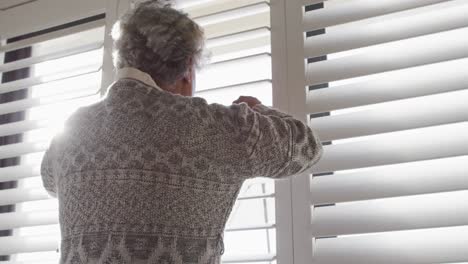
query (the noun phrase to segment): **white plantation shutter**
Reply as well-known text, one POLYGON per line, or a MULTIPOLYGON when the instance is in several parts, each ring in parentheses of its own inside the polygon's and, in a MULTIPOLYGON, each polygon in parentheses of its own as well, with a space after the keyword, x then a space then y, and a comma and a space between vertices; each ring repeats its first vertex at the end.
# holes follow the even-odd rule
MULTIPOLYGON (((0 205, 16 204, 16 211, 0 214, 0 230, 13 230, 13 236, 0 237, 0 255, 11 255, 11 261, 2 263, 56 263, 58 259, 59 232, 56 200, 49 197, 43 188, 39 175, 39 163, 51 137, 59 129, 64 119, 78 107, 98 100, 113 79, 113 74, 110 53, 111 41, 108 34, 115 19, 133 5, 130 0, 95 2, 85 1, 90 10, 81 13, 81 18, 74 13, 59 18, 63 23, 106 12, 106 19, 100 19, 35 36, 0 47, 1 53, 23 47, 32 47, 33 57, 0 65, 0 72, 31 66, 32 73, 29 78, 8 83, 0 84, 0 92, 5 93, 28 87, 30 96, 26 99, 0 105, 0 114, 27 110, 27 117, 24 121, 0 125, 0 136, 24 133, 23 143, 0 146, 0 159, 21 156, 21 163, 17 166, 0 168, 0 182, 18 181, 18 188, 0 191, 0 205)), ((240 95, 250 95, 258 97, 265 105, 272 105, 270 29, 270 9, 268 1, 250 0, 235 1, 219 0, 199 1, 177 1, 177 7, 182 9, 203 26, 207 37, 207 51, 211 54, 211 58, 198 74, 196 95, 207 99, 210 103, 215 102, 228 105, 240 95)), ((255 179, 245 183, 229 220, 224 238, 225 246, 224 263, 276 263, 276 232, 275 183, 270 179, 255 179)), ((48 28, 48 26, 36 28, 36 23, 25 23, 19 32, 7 33, 8 37, 48 28)), ((54 4, 52 0, 42 0, 48 3, 36 7, 35 12, 46 9, 47 4, 54 4)), ((57 10, 62 5, 59 0, 52 9, 57 10)), ((0 21, 15 21, 13 17, 8 20, 4 16, 0 21)), ((35 22, 48 24, 47 20, 35 22)), ((23 13, 16 11, 15 16, 23 13)))
POLYGON ((297 70, 296 95, 305 105, 297 114, 311 117, 310 123, 326 146, 322 160, 311 170, 313 176, 306 175, 300 180, 311 184, 303 196, 310 200, 309 208, 302 207, 307 219, 293 219, 307 231, 301 236, 295 236, 295 240, 308 242, 305 248, 296 252, 298 263, 451 263, 468 261, 467 235, 468 231, 468 177, 468 109, 466 105, 468 97, 467 75, 468 55, 468 2, 461 0, 444 1, 440 0, 387 0, 381 1, 365 0, 295 1, 286 2, 286 19, 290 25, 288 55, 291 60, 289 67, 297 70))
POLYGON ((15 204, 15 211, 0 214, 0 230, 13 230, 13 236, 0 237, 0 255, 10 255, 10 260, 22 263, 37 263, 37 258, 47 263, 56 263, 58 259, 57 251, 60 238, 57 201, 49 197, 43 187, 39 171, 41 159, 53 135, 59 132, 64 120, 79 107, 98 101, 101 96, 100 84, 104 39, 104 15, 98 15, 57 28, 42 28, 40 32, 28 33, 21 40, 2 45, 0 51, 5 53, 29 46, 32 52, 31 57, 0 65, 0 71, 4 73, 28 67, 31 75, 27 78, 0 84, 0 94, 25 89, 29 92, 27 98, 0 105, 0 115, 25 111, 25 120, 0 125, 0 136, 23 134, 22 142, 0 146, 0 159, 20 157, 20 165, 0 168, 0 182, 17 181, 17 188, 4 190, 0 190, 0 206, 15 204))

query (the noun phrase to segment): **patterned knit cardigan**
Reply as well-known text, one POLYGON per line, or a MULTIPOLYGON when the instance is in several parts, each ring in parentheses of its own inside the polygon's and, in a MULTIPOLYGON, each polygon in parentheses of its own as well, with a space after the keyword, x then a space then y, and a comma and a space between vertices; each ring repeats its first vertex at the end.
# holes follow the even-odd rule
POLYGON ((60 263, 169 263, 173 264, 202 263, 219 263, 223 251, 222 234, 228 217, 244 180, 257 176, 277 178, 295 175, 309 168, 318 161, 322 152, 322 147, 317 137, 309 127, 293 117, 262 105, 251 108, 244 103, 228 106, 209 104, 202 98, 177 95, 152 87, 133 79, 120 79, 111 87, 107 96, 102 101, 80 109, 67 120, 64 132, 54 137, 43 159, 41 171, 44 186, 49 193, 58 197, 60 226, 62 235, 60 263))

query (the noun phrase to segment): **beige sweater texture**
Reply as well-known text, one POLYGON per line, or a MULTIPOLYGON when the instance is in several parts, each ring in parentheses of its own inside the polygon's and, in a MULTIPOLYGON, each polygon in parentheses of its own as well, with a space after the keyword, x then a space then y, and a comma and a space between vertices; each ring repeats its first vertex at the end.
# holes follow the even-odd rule
POLYGON ((123 263, 218 264, 224 251, 222 237, 225 225, 242 184, 247 179, 255 177, 281 178, 297 174, 309 168, 318 161, 322 152, 322 147, 317 137, 309 127, 293 117, 262 105, 251 108, 244 103, 227 106, 216 104, 208 104, 203 98, 182 96, 156 89, 135 79, 121 79, 112 85, 107 96, 100 102, 79 109, 67 120, 64 132, 54 137, 43 159, 41 170, 44 187, 58 197, 60 222, 62 238, 60 263, 123 263))

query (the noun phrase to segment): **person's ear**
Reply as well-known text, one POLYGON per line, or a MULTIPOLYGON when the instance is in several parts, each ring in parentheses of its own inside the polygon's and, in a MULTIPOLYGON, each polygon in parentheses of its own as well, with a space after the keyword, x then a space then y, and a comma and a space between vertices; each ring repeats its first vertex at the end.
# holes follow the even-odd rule
POLYGON ((182 79, 182 89, 183 95, 188 96, 193 96, 194 91, 195 87, 195 77, 194 68, 195 67, 191 66, 185 75, 182 79))

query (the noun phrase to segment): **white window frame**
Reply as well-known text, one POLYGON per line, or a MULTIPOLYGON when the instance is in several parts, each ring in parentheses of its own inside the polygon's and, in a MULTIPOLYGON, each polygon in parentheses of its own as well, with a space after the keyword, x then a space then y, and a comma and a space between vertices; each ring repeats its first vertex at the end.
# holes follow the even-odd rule
MULTIPOLYGON (((305 82, 305 65, 303 52, 304 48, 304 34, 302 30, 303 3, 323 2, 314 0, 271 0, 272 45, 273 89, 273 106, 292 115, 308 125, 306 103, 307 94, 305 82)), ((310 176, 308 172, 285 179, 277 180, 275 187, 277 194, 276 210, 277 216, 277 235, 278 243, 277 254, 278 263, 310 264, 312 257, 312 248, 311 225, 310 221, 311 217, 310 176)))

